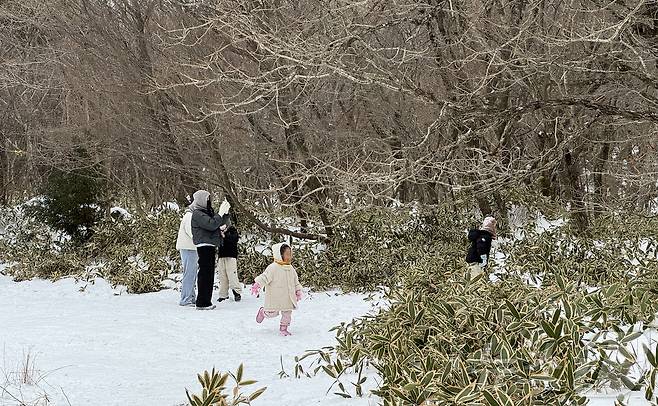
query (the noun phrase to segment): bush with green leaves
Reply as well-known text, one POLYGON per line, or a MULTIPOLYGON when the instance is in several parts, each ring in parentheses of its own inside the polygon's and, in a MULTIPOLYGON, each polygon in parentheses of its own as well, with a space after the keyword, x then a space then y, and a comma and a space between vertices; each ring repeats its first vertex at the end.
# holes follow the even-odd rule
POLYGON ((85 245, 85 249, 92 258, 103 263, 103 273, 113 283, 125 285, 130 293, 145 293, 160 290, 162 286, 162 281, 178 268, 178 254, 175 248, 177 232, 180 220, 179 214, 174 211, 165 211, 158 214, 124 220, 107 219, 97 227, 93 238, 85 245))
MULTIPOLYGON (((471 224, 475 221, 466 214, 458 216, 444 208, 418 208, 414 209, 404 208, 371 208, 353 212, 334 228, 336 235, 328 246, 318 249, 318 244, 294 243, 294 263, 303 285, 319 289, 340 287, 345 291, 371 291, 391 282, 399 272, 416 263, 442 255, 439 245, 449 241, 460 241, 464 233, 464 223, 471 224)), ((250 282, 272 261, 254 249, 261 240, 251 239, 243 243, 239 264, 242 280, 250 282)), ((242 234, 263 235, 249 225, 242 230, 242 234)), ((459 245, 460 255, 464 249, 464 245, 459 245)))
POLYGON ((658 229, 658 219, 649 219, 642 217, 624 216, 620 214, 608 214, 593 222, 590 232, 594 237, 586 238, 572 234, 568 228, 557 228, 541 233, 532 232, 526 233, 522 242, 512 240, 502 244, 499 248, 505 255, 505 271, 518 274, 531 274, 547 280, 558 275, 577 278, 584 283, 597 284, 649 273, 655 272, 655 261, 658 257, 658 241, 655 234, 658 229))
POLYGON ((74 242, 60 239, 52 239, 53 231, 30 217, 24 222, 18 220, 26 217, 15 210, 11 210, 13 220, 1 241, 6 249, 7 256, 3 258, 9 262, 8 272, 17 280, 40 278, 56 280, 65 277, 74 277, 78 279, 104 278, 114 285, 125 285, 129 293, 143 293, 156 291, 162 289, 162 282, 178 265, 178 254, 175 248, 175 242, 179 221, 179 213, 168 211, 144 217, 135 217, 129 220, 115 220, 107 218, 97 224, 94 229, 93 237, 81 246, 74 242))
MULTIPOLYGON (((613 251, 605 256, 606 273, 592 275, 569 255, 552 255, 556 241, 547 236, 528 236, 511 249, 497 282, 490 283, 481 277, 471 280, 463 260, 463 244, 457 239, 439 244, 440 255, 428 255, 398 273, 398 279, 384 292, 388 305, 376 314, 337 327, 337 346, 312 353, 318 356, 316 370, 334 377, 338 395, 345 397, 362 394, 364 367, 369 366, 377 371, 381 383, 375 393, 384 405, 441 405, 478 404, 486 406, 558 405, 587 403, 584 393, 601 387, 636 390, 651 380, 651 371, 643 371, 633 348, 654 321, 658 306, 658 262, 650 251, 648 256, 644 239, 640 244, 607 245, 613 251), (541 272, 551 273, 538 287, 528 284, 525 275, 541 272), (623 255, 643 259, 639 266, 627 267, 623 255), (534 255, 533 261, 515 258, 516 255, 534 255), (540 238, 546 238, 552 242, 536 246, 540 238)), ((626 227, 636 227, 631 221, 626 227)))
POLYGON ((87 241, 91 237, 93 227, 99 222, 103 215, 102 209, 105 199, 106 185, 97 166, 90 165, 70 170, 64 170, 55 168, 50 171, 42 188, 42 199, 37 201, 31 210, 34 215, 43 220, 54 229, 64 232, 77 242, 87 241))
POLYGON ((211 372, 206 371, 202 374, 198 374, 198 380, 202 387, 202 393, 199 395, 190 394, 186 389, 186 393, 190 406, 228 406, 249 405, 265 392, 266 387, 259 389, 248 395, 243 394, 242 391, 245 387, 258 383, 253 380, 245 380, 243 376, 244 368, 241 364, 235 374, 231 373, 227 373, 221 374, 213 368, 211 372), (227 383, 230 377, 234 384, 233 389, 227 392, 227 383))

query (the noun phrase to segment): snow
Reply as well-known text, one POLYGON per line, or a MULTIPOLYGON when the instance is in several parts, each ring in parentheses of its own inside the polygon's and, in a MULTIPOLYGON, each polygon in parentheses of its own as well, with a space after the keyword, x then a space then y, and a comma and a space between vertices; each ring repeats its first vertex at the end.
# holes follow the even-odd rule
POLYGON ((627 391, 627 392, 600 394, 588 394, 589 403, 586 406, 614 406, 619 395, 623 396, 623 401, 626 406, 648 406, 652 404, 645 400, 642 393, 636 392, 631 393, 627 391))
MULTIPOLYGON (((177 306, 178 292, 171 290, 139 295, 116 294, 116 290, 100 279, 87 283, 65 279, 54 283, 43 280, 14 283, 9 276, 0 276, 0 346, 4 352, 0 375, 0 384, 29 401, 46 392, 53 405, 103 404, 108 406, 129 404, 171 406, 185 404, 185 388, 192 393, 200 393, 196 373, 215 368, 222 371, 234 371, 244 362, 246 378, 260 381, 251 390, 265 386, 269 389, 253 404, 260 405, 290 404, 363 406, 378 404, 375 398, 345 399, 326 393, 333 380, 322 374, 310 379, 279 378, 282 360, 287 373, 294 376, 294 357, 334 343, 334 333, 328 332, 334 325, 368 313, 372 305, 361 295, 332 292, 308 294, 293 315, 292 337, 279 337, 277 320, 267 320, 260 326, 253 320, 262 300, 244 295, 242 303, 224 302, 214 311, 199 312, 192 308, 177 306), (24 361, 25 353, 35 357, 36 385, 23 385, 10 379, 24 361)), ((0 404, 14 404, 8 394, 0 392, 0 404)))
POLYGON ((119 207, 113 207, 109 210, 111 214, 117 215, 125 219, 131 219, 132 215, 125 208, 119 207))
POLYGON ((166 202, 161 205, 161 209, 163 210, 180 211, 181 208, 180 207, 178 203, 174 202, 166 202))

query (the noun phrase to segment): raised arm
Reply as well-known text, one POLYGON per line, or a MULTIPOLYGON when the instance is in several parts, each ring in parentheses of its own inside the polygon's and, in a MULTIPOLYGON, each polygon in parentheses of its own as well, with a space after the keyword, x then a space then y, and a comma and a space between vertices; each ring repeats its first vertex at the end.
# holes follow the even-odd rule
POLYGON ((201 211, 195 211, 193 215, 193 219, 197 226, 208 231, 216 231, 228 220, 228 216, 225 215, 226 219, 216 215, 212 217, 201 211))

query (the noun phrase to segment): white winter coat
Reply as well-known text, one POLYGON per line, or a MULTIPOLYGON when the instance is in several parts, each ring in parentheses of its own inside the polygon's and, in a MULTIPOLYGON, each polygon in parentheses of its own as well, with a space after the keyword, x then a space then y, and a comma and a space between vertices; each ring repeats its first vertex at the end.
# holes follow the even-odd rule
POLYGON ((280 253, 280 249, 283 244, 275 244, 272 249, 275 262, 269 265, 263 273, 255 278, 255 282, 265 289, 265 300, 264 309, 267 311, 289 311, 297 308, 296 291, 302 289, 297 273, 292 265, 281 265, 275 261, 283 262, 280 253))
POLYGON ((196 247, 193 242, 192 235, 192 212, 188 210, 184 215, 182 219, 180 224, 176 246, 176 250, 192 250, 196 251, 196 247))

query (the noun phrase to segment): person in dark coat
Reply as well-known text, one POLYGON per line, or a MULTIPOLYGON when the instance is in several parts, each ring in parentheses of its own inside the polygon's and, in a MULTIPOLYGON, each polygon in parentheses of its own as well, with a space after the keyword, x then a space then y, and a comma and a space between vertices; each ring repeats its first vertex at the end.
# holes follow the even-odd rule
POLYGON ((471 279, 483 273, 489 262, 492 242, 496 237, 496 219, 492 217, 486 217, 484 220, 481 228, 469 230, 468 239, 471 243, 467 253, 466 262, 468 263, 471 270, 471 279))
POLYGON ((212 310, 216 307, 212 303, 212 293, 213 289, 216 254, 216 250, 223 245, 222 231, 230 225, 229 214, 230 205, 225 200, 221 205, 219 213, 215 213, 211 201, 209 191, 199 190, 193 194, 194 200, 191 206, 192 212, 191 226, 193 242, 197 249, 199 268, 197 282, 197 288, 196 309, 201 310, 212 310))
POLYGON ((217 273, 219 277, 219 297, 218 301, 221 302, 229 298, 229 289, 232 291, 235 302, 241 302, 242 285, 239 280, 238 275, 238 242, 240 238, 238 231, 234 226, 229 226, 224 233, 224 238, 223 245, 219 248, 218 253, 217 273))

